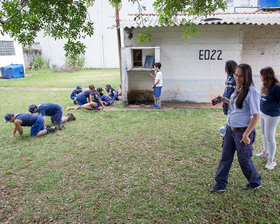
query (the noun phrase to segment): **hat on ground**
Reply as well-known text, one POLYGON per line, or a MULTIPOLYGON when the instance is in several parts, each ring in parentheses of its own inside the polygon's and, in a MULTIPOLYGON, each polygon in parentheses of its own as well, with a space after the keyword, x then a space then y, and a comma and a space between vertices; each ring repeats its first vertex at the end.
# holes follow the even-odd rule
POLYGON ((15 115, 11 113, 7 113, 5 116, 6 123, 9 121, 12 116, 13 116, 15 115))
POLYGON ((34 110, 38 107, 36 105, 32 104, 33 105, 29 105, 29 112, 34 113, 34 110))

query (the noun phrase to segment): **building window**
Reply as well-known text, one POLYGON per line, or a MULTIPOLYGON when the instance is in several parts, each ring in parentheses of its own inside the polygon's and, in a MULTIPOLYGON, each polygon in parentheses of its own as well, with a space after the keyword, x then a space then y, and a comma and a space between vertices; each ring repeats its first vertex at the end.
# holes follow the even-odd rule
POLYGON ((12 41, 0 41, 0 56, 6 56, 15 55, 15 53, 14 42, 12 41))
POLYGON ((141 67, 143 66, 142 59, 142 50, 140 49, 134 49, 133 52, 133 67, 141 67))

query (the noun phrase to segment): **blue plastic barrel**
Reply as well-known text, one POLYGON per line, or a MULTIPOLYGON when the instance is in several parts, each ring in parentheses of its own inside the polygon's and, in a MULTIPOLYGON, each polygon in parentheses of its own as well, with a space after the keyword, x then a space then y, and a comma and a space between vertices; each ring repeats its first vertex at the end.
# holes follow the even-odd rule
POLYGON ((2 67, 1 72, 2 76, 4 79, 17 78, 23 78, 24 76, 24 68, 22 64, 10 64, 10 65, 2 67))
POLYGON ((280 3, 279 0, 258 0, 258 6, 262 8, 271 7, 280 7, 280 3))

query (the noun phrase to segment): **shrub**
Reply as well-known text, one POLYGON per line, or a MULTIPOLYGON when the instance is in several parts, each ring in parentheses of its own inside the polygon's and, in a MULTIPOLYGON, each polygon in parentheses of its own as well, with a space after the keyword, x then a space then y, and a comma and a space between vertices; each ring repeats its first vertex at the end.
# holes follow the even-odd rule
POLYGON ((86 59, 84 55, 78 55, 80 56, 70 57, 66 57, 66 66, 69 67, 80 70, 84 68, 85 66, 85 61, 86 59))
POLYGON ((50 67, 50 59, 48 59, 44 58, 41 54, 37 53, 38 54, 34 55, 31 61, 30 65, 32 69, 49 69, 50 67))

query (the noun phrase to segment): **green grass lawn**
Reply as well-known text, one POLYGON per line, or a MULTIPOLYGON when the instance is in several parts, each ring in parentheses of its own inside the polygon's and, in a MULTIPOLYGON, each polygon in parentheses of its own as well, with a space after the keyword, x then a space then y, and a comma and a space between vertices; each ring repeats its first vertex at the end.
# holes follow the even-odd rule
POLYGON ((0 80, 0 87, 57 87, 74 88, 78 85, 80 85, 84 88, 87 88, 92 82, 96 86, 102 86, 102 87, 106 84, 110 84, 115 88, 119 88, 120 82, 120 71, 117 69, 91 69, 87 70, 84 70, 76 72, 54 72, 50 70, 27 70, 26 73, 33 75, 18 79, 0 80))
MULTIPOLYGON (((0 223, 166 223, 279 223, 280 200, 279 167, 271 171, 264 170, 265 160, 254 158, 255 163, 263 179, 263 187, 255 192, 242 190, 241 186, 247 183, 235 158, 230 174, 228 190, 223 194, 210 195, 208 191, 214 183, 214 177, 221 154, 222 139, 218 134, 218 128, 226 123, 220 109, 187 109, 152 111, 131 110, 113 111, 73 111, 78 120, 66 124, 65 130, 37 138, 29 137, 30 128, 24 128, 23 138, 10 138, 14 125, 4 123, 4 113, 9 112, 27 112, 28 105, 32 103, 49 102, 59 103, 64 109, 70 102, 68 91, 24 91, 0 90, 0 144, 0 223)), ((65 87, 75 86, 74 81, 66 79, 66 74, 59 74, 58 83, 43 76, 40 80, 56 87, 63 86, 63 80, 66 80, 65 87)), ((255 145, 255 151, 261 151, 261 137, 259 131, 255 145)), ((74 77, 86 73, 90 78, 90 70, 68 75, 74 77)), ((19 80, 12 85, 30 86, 27 82, 19 80)), ((39 83, 35 76, 30 77, 30 83, 39 83)), ((276 154, 276 161, 280 159, 279 150, 276 154)), ((280 141, 278 132, 276 141, 280 141)))

